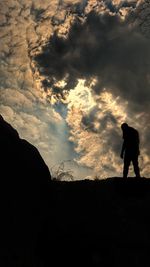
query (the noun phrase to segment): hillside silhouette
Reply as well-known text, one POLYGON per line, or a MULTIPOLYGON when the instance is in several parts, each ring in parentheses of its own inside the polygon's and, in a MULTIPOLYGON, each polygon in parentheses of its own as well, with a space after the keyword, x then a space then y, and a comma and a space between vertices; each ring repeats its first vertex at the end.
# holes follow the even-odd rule
POLYGON ((0 116, 0 133, 1 187, 1 223, 0 236, 1 248, 0 266, 31 266, 35 267, 60 266, 112 266, 116 267, 133 266, 138 266, 143 267, 150 266, 149 252, 150 248, 150 180, 143 178, 139 179, 131 178, 125 179, 117 177, 99 181, 91 181, 87 180, 81 181, 68 182, 52 181, 49 170, 37 149, 25 140, 20 139, 16 130, 0 116))

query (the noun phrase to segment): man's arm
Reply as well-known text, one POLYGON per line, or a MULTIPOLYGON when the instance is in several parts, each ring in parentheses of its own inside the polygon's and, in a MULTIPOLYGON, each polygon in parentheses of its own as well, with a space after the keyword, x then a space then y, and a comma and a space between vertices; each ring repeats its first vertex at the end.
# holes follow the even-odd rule
POLYGON ((123 159, 125 148, 125 140, 122 145, 122 147, 120 157, 123 159))
POLYGON ((138 151, 138 155, 140 155, 140 147, 139 149, 140 144, 140 140, 138 130, 137 132, 137 139, 138 151))

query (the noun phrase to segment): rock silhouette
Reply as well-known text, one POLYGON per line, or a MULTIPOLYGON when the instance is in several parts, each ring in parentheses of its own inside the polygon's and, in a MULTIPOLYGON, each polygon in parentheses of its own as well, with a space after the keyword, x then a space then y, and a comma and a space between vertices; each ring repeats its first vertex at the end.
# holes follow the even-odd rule
POLYGON ((48 168, 37 149, 27 141, 23 139, 19 138, 19 135, 15 129, 1 117, 0 118, 0 155, 1 171, 7 179, 3 179, 3 182, 8 181, 13 184, 17 182, 18 183, 24 183, 25 186, 29 181, 32 188, 33 184, 35 187, 35 183, 41 186, 47 183, 48 179, 50 179, 50 173, 48 168))
POLYGON ((46 207, 47 189, 48 182, 51 178, 51 176, 48 168, 37 149, 24 139, 19 138, 19 135, 15 129, 0 116, 0 184, 0 192, 1 202, 0 206, 1 214, 1 229, 0 231, 1 235, 0 242, 3 249, 2 252, 3 257, 0 258, 1 262, 0 266, 22 266, 24 261, 32 262, 33 258, 33 253, 32 249, 36 234, 44 217, 46 207))

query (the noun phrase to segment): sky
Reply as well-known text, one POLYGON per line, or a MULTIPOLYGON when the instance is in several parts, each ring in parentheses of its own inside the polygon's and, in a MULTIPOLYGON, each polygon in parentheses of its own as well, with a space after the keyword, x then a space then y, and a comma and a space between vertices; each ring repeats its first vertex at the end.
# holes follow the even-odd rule
MULTIPOLYGON (((122 161, 119 157, 122 143, 122 133, 120 127, 121 123, 126 122, 140 132, 140 161, 141 176, 150 177, 150 107, 149 103, 150 97, 150 0, 125 0, 98 0, 2 0, 0 14, 0 113, 19 133, 20 137, 27 140, 37 147, 53 175, 63 180, 96 179, 100 179, 122 175, 122 161), (66 175, 58 175, 64 171, 66 175)), ((134 175, 131 168, 130 174, 134 175)))

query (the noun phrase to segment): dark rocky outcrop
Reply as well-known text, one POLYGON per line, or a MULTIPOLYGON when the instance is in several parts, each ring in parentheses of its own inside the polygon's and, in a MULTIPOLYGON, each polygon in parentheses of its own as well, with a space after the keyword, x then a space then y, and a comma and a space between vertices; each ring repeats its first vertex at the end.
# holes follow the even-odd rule
POLYGON ((37 149, 27 141, 23 139, 19 138, 19 135, 15 129, 0 116, 0 156, 1 172, 5 175, 2 177, 8 177, 0 181, 8 184, 8 181, 13 184, 17 183, 21 183, 25 184, 30 183, 30 187, 37 185, 43 185, 47 183, 48 179, 50 179, 50 173, 48 168, 37 149))
POLYGON ((24 139, 19 138, 19 135, 15 129, 0 116, 0 192, 1 228, 1 235, 0 241, 2 249, 3 247, 1 261, 0 265, 22 266, 27 261, 31 263, 34 255, 33 248, 36 241, 37 232, 38 232, 46 213, 48 180, 49 182, 51 178, 50 173, 48 168, 37 149, 24 139))

